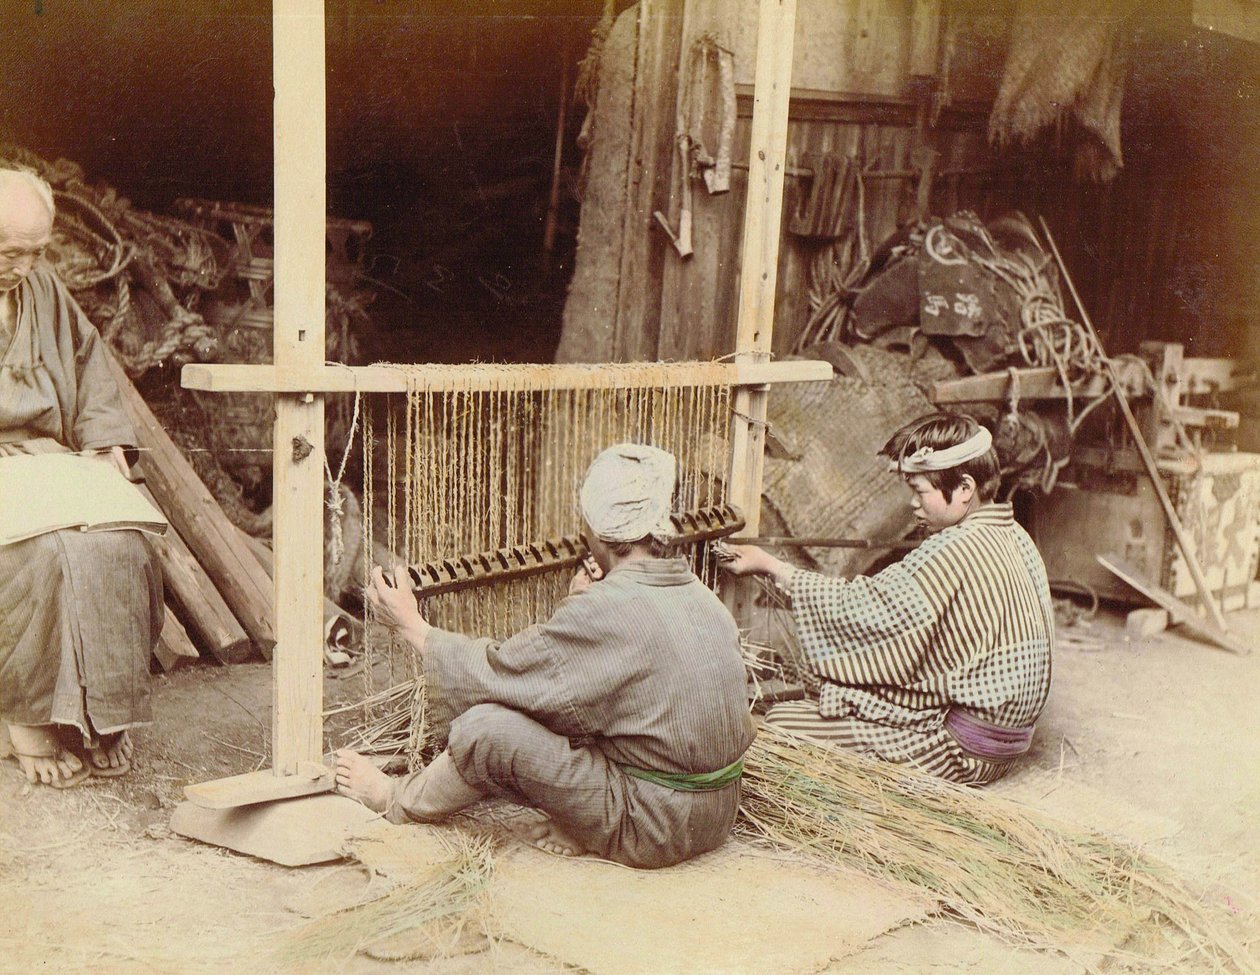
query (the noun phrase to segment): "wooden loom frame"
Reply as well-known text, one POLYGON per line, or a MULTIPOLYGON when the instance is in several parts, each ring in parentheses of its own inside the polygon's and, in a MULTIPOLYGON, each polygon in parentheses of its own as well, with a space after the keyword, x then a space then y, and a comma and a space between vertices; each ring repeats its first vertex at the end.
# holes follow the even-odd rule
MULTIPOLYGON (((273 493, 274 582, 277 642, 273 658, 272 769, 188 787, 189 798, 199 805, 220 809, 323 792, 332 788, 332 774, 323 765, 322 676, 324 393, 405 391, 416 370, 325 365, 326 78, 323 0, 273 0, 274 166, 274 349, 272 365, 185 365, 181 382, 186 388, 218 392, 269 392, 275 394, 273 493)), ((760 0, 753 116, 734 362, 702 364, 708 384, 720 381, 735 386, 728 499, 744 510, 749 535, 758 533, 768 383, 828 380, 833 371, 827 362, 770 362, 785 166, 796 0, 760 0)), ((429 389, 467 388, 467 377, 487 367, 440 365, 424 376, 429 389)), ((556 388, 590 385, 587 367, 536 366, 556 388)), ((644 375, 684 377, 689 364, 644 363, 644 375)), ((662 0, 640 0, 641 23, 662 7, 662 0)))

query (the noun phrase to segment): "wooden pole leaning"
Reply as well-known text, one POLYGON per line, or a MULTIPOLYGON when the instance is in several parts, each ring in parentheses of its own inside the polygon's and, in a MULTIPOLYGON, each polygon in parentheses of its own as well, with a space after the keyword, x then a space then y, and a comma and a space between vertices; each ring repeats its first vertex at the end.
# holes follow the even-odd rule
POLYGON ((1176 541, 1183 555, 1201 601, 1213 626, 1228 635, 1229 630, 1200 565, 1197 554, 1172 503, 1157 464, 1130 406, 1112 360, 1106 356, 1099 336, 1083 304, 1044 218, 1039 218, 1040 225, 1085 326, 1100 351, 1120 409, 1176 541))

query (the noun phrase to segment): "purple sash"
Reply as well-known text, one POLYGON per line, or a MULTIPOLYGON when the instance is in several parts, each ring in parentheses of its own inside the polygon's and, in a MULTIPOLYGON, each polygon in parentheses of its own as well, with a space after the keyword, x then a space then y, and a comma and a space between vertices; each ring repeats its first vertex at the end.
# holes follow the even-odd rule
POLYGON ((1031 744, 1034 728, 1030 727, 1018 729, 998 726, 982 719, 964 708, 953 706, 947 713, 944 724, 963 750, 971 756, 991 761, 1002 761, 1012 759, 1027 752, 1031 744))

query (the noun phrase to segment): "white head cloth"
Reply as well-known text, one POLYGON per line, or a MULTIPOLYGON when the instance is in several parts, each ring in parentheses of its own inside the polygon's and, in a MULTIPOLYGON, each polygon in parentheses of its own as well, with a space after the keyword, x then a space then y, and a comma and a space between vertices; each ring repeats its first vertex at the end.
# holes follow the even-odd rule
POLYGON ((983 455, 992 447, 992 435, 988 429, 980 427, 977 433, 964 442, 951 447, 938 449, 928 446, 921 447, 911 454, 903 456, 899 462, 893 462, 892 469, 897 470, 904 474, 911 474, 945 470, 954 467, 983 455))
POLYGON ((673 454, 652 446, 623 442, 606 449, 597 456, 588 470, 580 492, 580 506, 583 517, 598 538, 612 542, 631 542, 650 536, 665 540, 675 533, 669 518, 676 477, 676 462, 673 454))

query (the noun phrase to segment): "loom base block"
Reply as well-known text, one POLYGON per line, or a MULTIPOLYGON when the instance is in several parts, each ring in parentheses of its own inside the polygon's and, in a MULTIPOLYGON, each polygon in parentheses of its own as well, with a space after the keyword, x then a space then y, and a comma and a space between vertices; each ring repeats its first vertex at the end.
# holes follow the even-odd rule
POLYGON ((169 822, 171 830, 181 836, 253 856, 286 866, 298 866, 335 861, 344 857, 342 847, 350 831, 380 816, 357 802, 340 795, 318 795, 227 809, 207 809, 187 801, 176 807, 169 822))
POLYGON ((304 770, 295 775, 278 775, 270 770, 263 770, 187 786, 183 789, 186 797, 190 802, 207 809, 225 809, 334 791, 335 785, 334 773, 330 768, 317 763, 304 763, 304 770))

